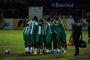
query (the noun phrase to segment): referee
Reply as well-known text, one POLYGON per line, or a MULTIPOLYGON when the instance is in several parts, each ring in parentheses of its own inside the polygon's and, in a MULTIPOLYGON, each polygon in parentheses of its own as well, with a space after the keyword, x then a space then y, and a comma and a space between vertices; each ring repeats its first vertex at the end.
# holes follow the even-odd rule
POLYGON ((82 40, 82 24, 80 23, 80 19, 78 17, 74 17, 74 23, 72 25, 72 31, 71 38, 73 39, 75 47, 75 56, 74 54, 75 57, 79 56, 79 44, 80 36, 82 40))

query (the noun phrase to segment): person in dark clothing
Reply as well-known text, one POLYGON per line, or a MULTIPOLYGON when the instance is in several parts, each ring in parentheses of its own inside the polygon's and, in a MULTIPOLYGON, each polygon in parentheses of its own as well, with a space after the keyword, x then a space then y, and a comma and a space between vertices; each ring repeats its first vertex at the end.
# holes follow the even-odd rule
POLYGON ((4 29, 6 23, 5 22, 5 21, 1 15, 0 18, 0 30, 4 29))
POLYGON ((74 24, 72 24, 72 32, 71 37, 73 40, 75 47, 75 55, 73 56, 79 56, 79 44, 80 36, 82 40, 82 24, 81 24, 79 19, 75 17, 74 20, 74 24))
POLYGON ((88 43, 90 43, 90 16, 87 17, 88 27, 88 43))

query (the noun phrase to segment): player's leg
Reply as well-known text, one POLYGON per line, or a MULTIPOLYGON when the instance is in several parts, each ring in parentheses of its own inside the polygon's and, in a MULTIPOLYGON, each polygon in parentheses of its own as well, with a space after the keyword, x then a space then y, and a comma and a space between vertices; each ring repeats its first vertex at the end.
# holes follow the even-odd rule
POLYGON ((64 49, 67 50, 67 44, 66 39, 66 35, 64 35, 64 49))
POLYGON ((66 53, 67 48, 66 37, 66 33, 63 33, 61 38, 62 42, 62 53, 66 53))
POLYGON ((57 52, 57 36, 55 35, 53 35, 52 39, 53 37, 52 41, 53 39, 53 53, 56 54, 57 52))
POLYGON ((34 49, 34 54, 38 54, 39 50, 39 43, 40 35, 38 34, 37 33, 35 41, 33 42, 35 42, 34 49))
POLYGON ((26 53, 29 53, 29 42, 27 38, 27 35, 25 33, 24 36, 25 48, 26 53))
POLYGON ((75 55, 73 56, 78 56, 79 54, 79 38, 73 38, 75 47, 75 55))
POLYGON ((39 46, 39 53, 42 54, 43 54, 44 49, 43 48, 44 36, 45 35, 40 35, 39 44, 40 48, 39 46))
POLYGON ((61 31, 57 31, 57 37, 58 49, 57 51, 59 55, 61 52, 61 41, 60 43, 61 39, 61 31))
POLYGON ((43 47, 45 52, 46 46, 46 35, 44 35, 44 42, 43 40, 44 45, 43 47))
POLYGON ((50 34, 47 34, 46 39, 46 53, 51 53, 52 43, 52 34, 48 33, 50 34))
POLYGON ((30 34, 30 49, 31 53, 33 53, 34 47, 34 43, 35 39, 34 34, 30 34))
POLYGON ((28 32, 27 39, 28 41, 27 42, 29 49, 30 54, 32 54, 33 51, 31 50, 33 50, 31 44, 31 39, 30 41, 31 38, 29 33, 28 32))

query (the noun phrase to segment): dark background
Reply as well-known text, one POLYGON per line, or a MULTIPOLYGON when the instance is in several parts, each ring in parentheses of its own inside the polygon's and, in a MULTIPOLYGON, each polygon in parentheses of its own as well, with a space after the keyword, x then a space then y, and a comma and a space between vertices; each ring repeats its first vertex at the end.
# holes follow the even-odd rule
POLYGON ((0 13, 3 14, 4 19, 5 18, 28 18, 28 7, 31 6, 42 6, 43 8, 43 15, 73 15, 82 16, 86 16, 87 13, 90 12, 90 4, 89 0, 0 0, 0 13), (51 3, 53 2, 57 2, 61 4, 64 3, 74 3, 74 7, 72 8, 63 7, 55 8, 51 7, 51 3))

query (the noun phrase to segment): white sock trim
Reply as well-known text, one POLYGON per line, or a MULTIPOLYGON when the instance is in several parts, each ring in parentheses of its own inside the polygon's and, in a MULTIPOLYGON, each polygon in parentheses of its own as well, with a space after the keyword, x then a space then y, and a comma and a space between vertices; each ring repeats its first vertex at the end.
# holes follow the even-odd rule
POLYGON ((26 47, 25 50, 27 52, 29 52, 29 47, 26 47))

